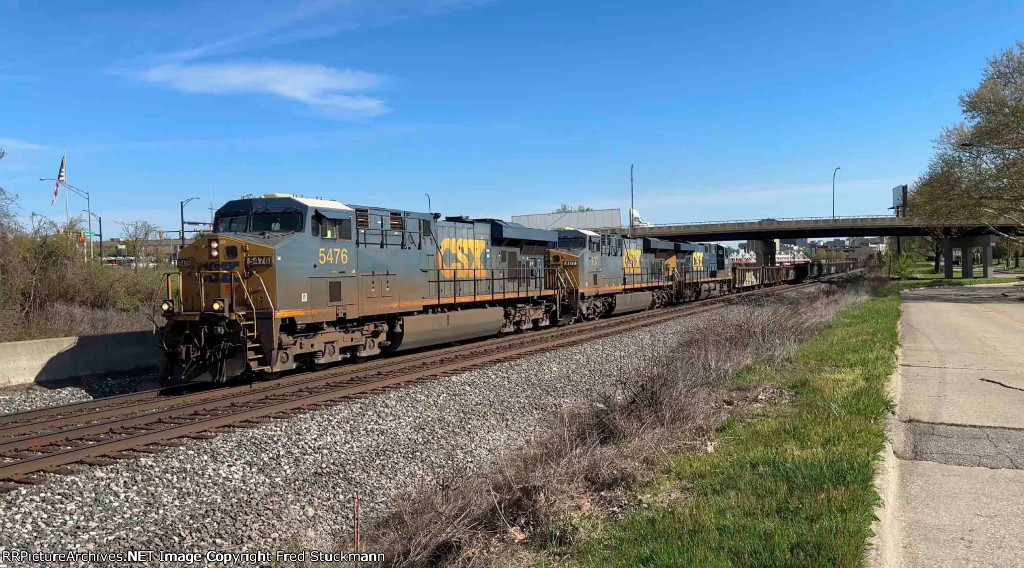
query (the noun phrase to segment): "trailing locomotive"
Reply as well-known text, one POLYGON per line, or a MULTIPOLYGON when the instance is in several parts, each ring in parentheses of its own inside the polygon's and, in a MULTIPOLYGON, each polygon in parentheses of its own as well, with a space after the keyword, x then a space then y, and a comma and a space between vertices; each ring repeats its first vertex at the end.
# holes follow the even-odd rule
POLYGON ((167 323, 156 331, 162 348, 161 383, 167 385, 193 381, 222 382, 246 373, 272 375, 299 367, 320 369, 334 362, 500 334, 647 309, 711 293, 781 282, 775 274, 736 278, 721 246, 640 239, 569 229, 554 231, 531 229, 509 222, 348 205, 335 201, 278 194, 229 201, 217 211, 212 233, 198 238, 179 253, 178 272, 167 275, 167 298, 161 306, 167 323))

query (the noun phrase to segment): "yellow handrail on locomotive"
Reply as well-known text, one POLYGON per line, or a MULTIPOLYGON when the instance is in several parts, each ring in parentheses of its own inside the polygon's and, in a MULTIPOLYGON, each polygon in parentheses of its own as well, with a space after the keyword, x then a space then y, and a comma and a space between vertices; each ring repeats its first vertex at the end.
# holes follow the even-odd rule
MULTIPOLYGON (((203 311, 205 306, 205 290, 203 284, 203 277, 208 274, 228 274, 231 278, 229 279, 230 299, 231 312, 235 312, 235 277, 237 276, 246 298, 255 315, 256 309, 244 279, 237 271, 215 270, 203 270, 197 270, 197 278, 199 282, 200 302, 200 311, 203 311)), ((270 311, 273 315, 275 312, 273 301, 266 289, 265 282, 258 273, 251 273, 258 278, 260 282, 261 290, 270 307, 270 311)), ((179 288, 180 290, 180 272, 179 274, 179 288)))
POLYGON ((166 298, 173 301, 174 300, 174 296, 172 292, 171 282, 170 278, 172 275, 177 276, 178 284, 179 302, 175 303, 179 305, 183 298, 181 272, 168 272, 164 273, 165 283, 167 293, 166 298))
MULTIPOLYGON (((260 274, 256 272, 251 273, 258 278, 260 282, 261 288, 264 296, 267 300, 270 307, 271 313, 276 315, 276 313, 272 299, 266 289, 265 283, 260 274)), ((253 310, 255 318, 256 307, 253 304, 253 310)), ((246 294, 248 298, 248 292, 246 289, 246 294)), ((250 299, 250 305, 252 305, 251 297, 250 299)))

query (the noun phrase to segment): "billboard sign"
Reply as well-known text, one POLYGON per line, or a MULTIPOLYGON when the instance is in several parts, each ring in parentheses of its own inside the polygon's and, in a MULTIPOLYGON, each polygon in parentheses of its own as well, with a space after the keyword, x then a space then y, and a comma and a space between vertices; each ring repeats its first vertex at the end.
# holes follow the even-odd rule
POLYGON ((893 187, 893 208, 903 208, 907 203, 908 186, 904 184, 893 187))

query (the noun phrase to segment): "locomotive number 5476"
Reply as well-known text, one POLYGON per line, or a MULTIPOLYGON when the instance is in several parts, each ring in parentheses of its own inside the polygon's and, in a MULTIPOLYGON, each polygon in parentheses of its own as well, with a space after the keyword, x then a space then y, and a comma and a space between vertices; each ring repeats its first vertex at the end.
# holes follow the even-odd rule
POLYGON ((348 264, 348 253, 347 249, 335 248, 320 248, 319 250, 318 259, 321 264, 348 264))

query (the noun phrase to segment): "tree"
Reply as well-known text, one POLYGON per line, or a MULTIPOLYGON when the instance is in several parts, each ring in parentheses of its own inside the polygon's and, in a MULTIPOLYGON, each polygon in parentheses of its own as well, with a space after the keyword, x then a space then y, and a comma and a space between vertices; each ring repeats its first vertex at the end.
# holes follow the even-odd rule
POLYGON ((592 211, 595 209, 589 206, 581 205, 574 207, 567 204, 561 204, 560 207, 553 211, 553 213, 566 213, 583 212, 592 211))
POLYGON ((147 264, 150 260, 150 242, 158 232, 158 228, 153 224, 147 221, 140 221, 135 221, 120 223, 122 226, 122 239, 126 244, 127 254, 135 259, 133 266, 137 269, 140 263, 147 264))
POLYGON ((964 118, 962 122, 945 130, 936 144, 936 153, 925 174, 916 182, 911 202, 911 211, 916 215, 954 221, 982 221, 991 225, 1002 219, 1024 228, 1024 42, 1019 42, 988 61, 981 83, 961 96, 960 105, 964 118))

